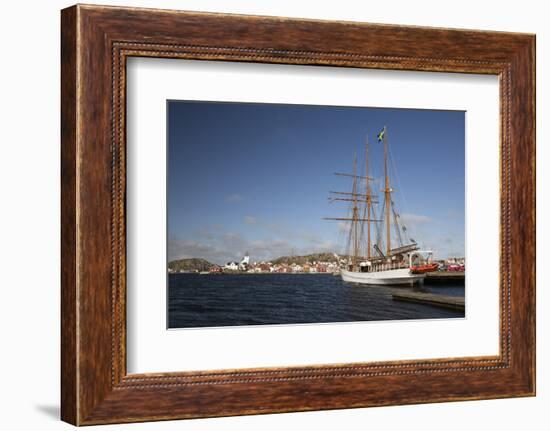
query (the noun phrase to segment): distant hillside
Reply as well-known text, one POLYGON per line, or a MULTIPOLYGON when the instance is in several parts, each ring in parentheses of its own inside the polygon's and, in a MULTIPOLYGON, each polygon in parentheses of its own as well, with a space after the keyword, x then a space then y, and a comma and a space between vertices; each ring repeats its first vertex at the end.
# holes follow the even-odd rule
POLYGON ((209 271, 213 264, 206 260, 201 258, 189 258, 185 259, 175 260, 168 263, 168 268, 174 272, 185 271, 209 271))
MULTIPOLYGON (((338 262, 338 260, 334 254, 335 253, 318 253, 301 256, 283 256, 278 258, 271 261, 274 264, 297 264, 302 265, 309 262, 311 263, 316 262, 338 262)), ((340 256, 340 258, 344 258, 346 256, 340 256)))
MULTIPOLYGON (((275 265, 285 264, 289 265, 294 264, 303 265, 307 263, 320 262, 331 262, 338 263, 337 257, 332 253, 316 253, 302 256, 282 256, 272 260, 271 263, 275 265)), ((215 265, 210 262, 201 258, 187 258, 172 261, 168 263, 168 267, 171 271, 175 272, 186 271, 184 272, 208 271, 215 265)), ((340 259, 344 259, 348 256, 340 256, 340 259)))

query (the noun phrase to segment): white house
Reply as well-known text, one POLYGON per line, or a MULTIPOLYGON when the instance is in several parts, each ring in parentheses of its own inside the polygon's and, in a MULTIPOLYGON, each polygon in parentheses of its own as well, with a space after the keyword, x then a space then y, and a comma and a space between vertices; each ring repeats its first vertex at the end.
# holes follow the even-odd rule
POLYGON ((239 270, 239 263, 232 261, 234 262, 229 262, 224 265, 223 268, 223 269, 228 270, 235 270, 233 271, 239 270))

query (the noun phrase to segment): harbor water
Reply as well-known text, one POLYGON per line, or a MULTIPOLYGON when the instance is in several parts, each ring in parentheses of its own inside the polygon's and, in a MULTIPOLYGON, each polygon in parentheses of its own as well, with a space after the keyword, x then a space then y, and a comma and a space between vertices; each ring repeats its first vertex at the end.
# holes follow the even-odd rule
POLYGON ((425 304, 395 301, 391 294, 405 290, 452 296, 465 296, 464 283, 431 284, 427 279, 422 287, 361 286, 344 283, 339 276, 328 274, 170 274, 168 278, 168 328, 187 328, 256 325, 375 321, 412 319, 464 318, 464 312, 425 304))

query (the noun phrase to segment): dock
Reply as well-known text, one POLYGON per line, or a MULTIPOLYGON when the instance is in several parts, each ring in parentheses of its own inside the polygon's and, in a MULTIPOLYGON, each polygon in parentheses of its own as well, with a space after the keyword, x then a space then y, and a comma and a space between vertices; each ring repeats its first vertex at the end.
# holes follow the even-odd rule
POLYGON ((431 272, 426 274, 426 281, 435 284, 458 283, 465 283, 465 273, 458 271, 440 271, 438 272, 431 272))
POLYGON ((392 299, 400 301, 412 302, 452 309, 461 311, 465 311, 465 301, 464 297, 459 297, 444 295, 440 295, 428 293, 403 291, 401 292, 392 294, 392 299))

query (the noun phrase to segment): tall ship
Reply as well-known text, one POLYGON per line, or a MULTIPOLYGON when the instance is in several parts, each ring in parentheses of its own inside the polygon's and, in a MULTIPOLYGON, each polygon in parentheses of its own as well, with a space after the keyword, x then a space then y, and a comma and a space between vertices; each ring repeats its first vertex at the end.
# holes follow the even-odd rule
POLYGON ((365 168, 364 175, 357 173, 357 153, 353 158, 353 173, 335 173, 335 175, 352 178, 352 191, 339 192, 331 190, 328 201, 348 202, 351 213, 346 217, 328 217, 324 219, 345 222, 349 225, 348 238, 348 255, 342 262, 340 273, 343 281, 363 285, 406 285, 411 286, 423 282, 427 272, 437 270, 437 264, 431 263, 432 252, 428 251, 420 251, 416 241, 408 237, 406 228, 400 221, 400 217, 392 200, 392 195, 395 191, 391 185, 388 167, 388 149, 387 128, 385 127, 377 136, 377 141, 384 145, 384 175, 382 192, 383 200, 377 216, 376 208, 380 201, 378 193, 373 191, 374 178, 369 175, 369 143, 367 138, 365 144, 365 168))

